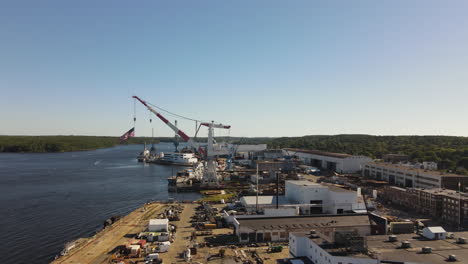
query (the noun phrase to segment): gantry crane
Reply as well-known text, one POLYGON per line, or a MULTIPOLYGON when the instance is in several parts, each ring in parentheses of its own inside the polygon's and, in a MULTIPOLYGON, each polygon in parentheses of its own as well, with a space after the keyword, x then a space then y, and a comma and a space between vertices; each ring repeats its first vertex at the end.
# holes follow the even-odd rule
POLYGON ((187 134, 181 130, 158 112, 145 101, 141 99, 137 96, 131 96, 135 99, 141 103, 150 111, 154 114, 168 126, 178 135, 193 149, 201 154, 205 159, 204 165, 205 169, 203 178, 203 182, 207 184, 218 184, 218 179, 216 171, 216 162, 215 157, 219 155, 225 155, 229 154, 229 145, 216 144, 214 140, 214 128, 226 129, 230 129, 231 126, 228 125, 218 124, 213 121, 211 123, 201 122, 199 127, 197 129, 196 134, 197 134, 201 126, 208 127, 208 137, 206 149, 201 147, 191 138, 187 134))

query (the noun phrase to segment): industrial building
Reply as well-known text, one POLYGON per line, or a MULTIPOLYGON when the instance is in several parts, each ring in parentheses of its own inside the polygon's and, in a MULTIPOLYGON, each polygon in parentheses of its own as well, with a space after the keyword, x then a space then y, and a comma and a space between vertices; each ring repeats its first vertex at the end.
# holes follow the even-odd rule
POLYGON ((406 189, 392 186, 388 186, 380 193, 379 197, 384 200, 416 211, 439 219, 451 225, 456 226, 468 227, 468 194, 445 189, 432 189, 410 188, 406 189))
POLYGON ((347 230, 351 228, 361 235, 369 235, 371 232, 371 227, 367 214, 351 214, 349 215, 328 215, 306 216, 274 217, 236 217, 234 220, 235 233, 238 237, 240 242, 244 243, 251 242, 264 242, 287 241, 290 232, 294 232, 310 230, 314 229, 321 230, 325 233, 337 230, 347 230))
POLYGON ((256 160, 273 160, 283 158, 283 153, 281 149, 263 149, 263 150, 255 152, 253 155, 253 159, 256 160))
POLYGON ((261 195, 261 196, 248 196, 244 196, 240 198, 240 201, 242 205, 248 212, 252 212, 256 211, 257 203, 258 200, 258 206, 262 211, 266 208, 275 208, 278 203, 279 208, 290 204, 289 200, 284 196, 278 196, 277 200, 277 196, 269 195, 270 196, 265 196, 261 195))
POLYGON ((461 186, 461 190, 466 190, 463 188, 468 187, 468 176, 446 173, 433 170, 427 170, 414 168, 402 165, 380 162, 370 162, 364 165, 362 172, 363 177, 377 179, 375 180, 385 181, 392 185, 411 188, 445 188, 454 190, 458 190, 458 183, 460 182, 461 186))
POLYGON ((257 165, 260 171, 267 171, 272 172, 269 174, 272 174, 280 170, 286 172, 291 170, 295 168, 296 164, 294 162, 286 160, 275 160, 277 161, 269 160, 254 160, 250 163, 252 164, 251 167, 256 169, 257 165))
POLYGON ((378 264, 382 263, 403 264, 425 264, 429 263, 434 264, 444 264, 448 262, 463 263, 468 263, 468 246, 465 238, 468 234, 468 232, 457 232, 449 234, 442 229, 438 228, 427 229, 425 235, 409 234, 394 236, 377 235, 375 236, 359 236, 357 232, 352 231, 346 232, 342 232, 338 230, 332 235, 324 233, 318 230, 306 232, 290 233, 289 238, 289 243, 290 257, 294 258, 301 257, 306 258, 315 264, 378 264), (426 236, 433 237, 429 240, 426 236))
POLYGON ((367 163, 372 161, 372 159, 368 157, 364 156, 358 156, 346 154, 338 153, 325 152, 316 150, 309 150, 290 148, 283 148, 283 155, 288 156, 296 157, 303 161, 305 165, 308 165, 322 169, 339 172, 340 173, 353 173, 361 171, 361 168, 367 163))
POLYGON ((239 145, 232 145, 231 148, 235 150, 234 158, 237 160, 249 160, 253 158, 255 154, 256 153, 261 152, 267 150, 267 144, 241 144, 239 145))
POLYGON ((285 182, 285 196, 291 203, 307 205, 301 207, 301 213, 306 215, 309 214, 318 214, 322 213, 333 214, 339 214, 348 213, 358 209, 365 209, 364 204, 359 204, 357 192, 334 186, 330 184, 319 184, 304 180, 300 181, 294 181, 290 180, 285 182))
MULTIPOLYGON (((285 183, 285 196, 278 196, 278 203, 276 203, 276 196, 258 196, 258 207, 262 212, 266 208, 274 208, 277 206, 280 208, 298 208, 301 215, 326 214, 337 214, 352 213, 356 210, 365 210, 364 202, 358 197, 357 192, 337 187, 331 184, 319 184, 304 180, 287 180, 285 183)), ((239 200, 249 213, 257 210, 257 196, 244 196, 239 200)))
POLYGON ((150 219, 149 222, 148 227, 148 231, 151 232, 168 232, 169 222, 169 220, 167 219, 150 219))

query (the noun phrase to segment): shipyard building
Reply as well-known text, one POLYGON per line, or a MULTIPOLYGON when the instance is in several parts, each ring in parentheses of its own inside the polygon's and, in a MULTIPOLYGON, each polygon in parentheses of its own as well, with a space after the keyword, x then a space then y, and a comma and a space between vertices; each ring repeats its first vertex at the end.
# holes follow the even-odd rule
POLYGON ((362 177, 371 178, 381 181, 385 181, 392 185, 410 188, 446 188, 454 190, 458 190, 459 186, 458 187, 459 182, 463 191, 465 187, 468 187, 468 176, 454 174, 441 172, 434 170, 428 170, 415 168, 402 165, 382 162, 369 162, 363 166, 362 177))
MULTIPOLYGON (((259 210, 269 214, 277 214, 272 210, 264 210, 274 208, 283 209, 283 213, 290 215, 295 212, 302 215, 325 214, 337 214, 352 213, 358 210, 365 210, 365 206, 362 197, 358 196, 357 192, 341 188, 331 184, 319 184, 304 180, 287 180, 285 183, 285 196, 258 196, 258 206, 259 210), (285 210, 289 208, 291 210, 285 210)), ((239 199, 248 212, 254 212, 257 208, 257 196, 245 196, 239 199)))
POLYGON ((305 165, 309 165, 315 167, 327 170, 335 171, 341 173, 353 173, 361 171, 362 167, 367 163, 371 162, 373 160, 371 158, 364 156, 358 156, 340 153, 336 153, 326 152, 315 150, 309 150, 290 148, 283 148, 283 156, 291 156, 296 157, 303 161, 305 165))
POLYGON ((402 206, 420 213, 426 214, 441 220, 446 223, 455 226, 468 227, 468 194, 446 189, 401 188, 392 186, 387 186, 379 195, 382 200, 402 206))
POLYGON ((302 181, 285 181, 285 195, 289 202, 306 205, 300 208, 303 214, 319 214, 323 213, 332 214, 342 214, 346 212, 351 212, 355 209, 363 209, 364 205, 359 206, 357 192, 337 187, 330 184, 319 184, 304 180, 302 181))
POLYGON ((327 233, 319 230, 315 230, 307 232, 292 232, 289 236, 289 251, 291 259, 300 257, 305 258, 312 263, 319 264, 378 264, 382 263, 403 264, 443 264, 452 262, 459 263, 467 263, 468 259, 468 248, 466 243, 466 239, 468 232, 463 232, 447 233, 442 227, 430 227, 424 229, 421 234, 407 234, 395 236, 376 235, 368 236, 360 236, 359 233, 350 229, 344 232, 339 230, 334 230, 327 233))
POLYGON ((371 234, 371 226, 367 214, 352 214, 350 215, 328 215, 306 216, 274 217, 240 217, 234 219, 235 234, 237 235, 240 243, 255 242, 267 242, 288 241, 289 233, 316 229, 325 232, 330 232, 334 230, 348 230, 351 228, 356 231, 359 235, 363 236, 371 234))
POLYGON ((237 216, 226 213, 224 218, 235 227, 235 233, 238 237, 240 242, 262 242, 287 241, 290 232, 303 231, 313 229, 318 229, 327 231, 334 230, 345 230, 351 228, 363 236, 371 233, 372 229, 362 197, 355 191, 340 188, 332 184, 320 184, 307 181, 287 180, 285 184, 285 196, 243 196, 240 201, 250 215, 237 216), (257 210, 257 206, 262 215, 254 214, 257 210))

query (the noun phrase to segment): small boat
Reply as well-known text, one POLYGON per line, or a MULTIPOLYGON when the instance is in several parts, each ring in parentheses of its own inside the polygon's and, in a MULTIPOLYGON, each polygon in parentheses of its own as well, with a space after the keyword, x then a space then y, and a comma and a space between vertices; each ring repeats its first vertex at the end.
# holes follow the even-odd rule
POLYGON ((150 156, 150 152, 147 148, 145 142, 144 146, 144 150, 138 155, 137 160, 140 162, 145 162, 148 158, 150 156))

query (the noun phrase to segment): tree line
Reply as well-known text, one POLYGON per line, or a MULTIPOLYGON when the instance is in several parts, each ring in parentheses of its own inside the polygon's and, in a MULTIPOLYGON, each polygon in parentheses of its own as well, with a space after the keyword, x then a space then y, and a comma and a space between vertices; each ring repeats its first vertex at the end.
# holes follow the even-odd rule
MULTIPOLYGON (((361 135, 312 135, 314 136, 270 138, 264 137, 259 138, 229 137, 217 138, 218 142, 226 142, 241 144, 268 144, 268 148, 295 148, 312 149, 331 152, 344 153, 355 155, 363 155, 378 159, 382 158, 384 154, 406 154, 412 162, 433 161, 438 163, 439 169, 468 175, 468 137, 442 136, 383 136, 361 135)), ((115 146, 120 144, 118 137, 89 136, 0 136, 0 152, 58 152, 88 150, 115 146)), ((145 137, 134 137, 123 144, 136 144, 166 142, 172 142, 175 137, 159 137, 154 139, 145 137)), ((206 137, 200 137, 195 141, 206 142, 206 137)))
MULTIPOLYGON (((60 152, 77 151, 90 150, 102 148, 112 147, 120 144, 119 137, 91 136, 0 136, 0 152, 35 152, 39 153, 46 152, 60 152)), ((141 144, 145 142, 150 143, 150 139, 137 137, 128 140, 125 144, 141 144)), ((159 142, 157 139, 155 143, 159 142)))
MULTIPOLYGON (((26 153, 31 152, 37 153, 79 151, 111 147, 121 144, 141 144, 146 143, 148 144, 162 142, 173 142, 175 137, 158 137, 154 138, 144 137, 133 137, 123 143, 120 143, 119 137, 95 136, 0 136, 0 152, 22 152, 26 153)), ((219 142, 227 141, 232 143, 251 144, 259 142, 263 143, 267 143, 267 138, 253 138, 227 137, 225 138, 217 138, 219 142)), ((194 140, 198 142, 206 142, 206 137, 199 137, 194 140)), ((178 140, 181 142, 184 140, 180 139, 178 140)))
POLYGON ((407 154, 411 162, 433 161, 438 163, 439 169, 463 174, 468 174, 468 137, 442 136, 383 136, 361 135, 336 135, 332 136, 320 135, 313 136, 293 137, 285 137, 273 139, 269 145, 273 148, 285 148, 283 147, 312 149, 331 152, 344 153, 355 155, 363 155, 378 159, 382 158, 384 154, 407 154))

